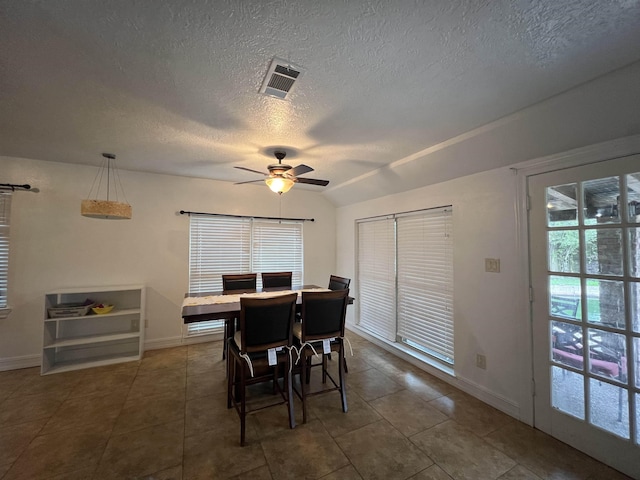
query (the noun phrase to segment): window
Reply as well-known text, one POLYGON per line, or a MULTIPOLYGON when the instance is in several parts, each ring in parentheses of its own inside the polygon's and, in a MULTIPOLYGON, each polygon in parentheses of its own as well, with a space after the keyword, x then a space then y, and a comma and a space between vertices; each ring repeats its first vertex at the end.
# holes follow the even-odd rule
MULTIPOLYGON (((303 285, 303 224, 299 221, 285 221, 201 215, 190 215, 190 243, 189 292, 222 291, 222 274, 233 273, 292 271, 292 285, 303 285)), ((191 324, 187 327, 187 335, 192 335, 222 332, 223 320, 191 324)), ((261 287, 261 280, 258 274, 258 287, 261 287)))
POLYGON ((397 246, 398 268, 397 284, 398 296, 398 333, 399 340, 447 363, 453 364, 453 257, 451 208, 431 210, 398 216, 397 221, 397 246))
POLYGON ((385 218, 362 222, 358 224, 358 296, 360 307, 360 324, 378 336, 390 341, 395 341, 395 331, 396 291, 395 278, 396 274, 395 259, 395 218, 385 218))
POLYGON ((359 221, 358 226, 358 294, 360 305, 359 325, 376 335, 389 341, 402 343, 451 366, 454 362, 453 329, 453 262, 452 207, 439 208, 389 216, 384 218, 359 221))
POLYGON ((10 192, 0 192, 0 317, 4 314, 8 313, 7 309, 8 307, 8 275, 9 253, 9 233, 11 194, 10 192))
POLYGON ((197 293, 222 290, 221 274, 250 272, 251 268, 250 256, 251 244, 251 220, 243 218, 216 217, 192 215, 190 219, 190 249, 189 292, 197 293))

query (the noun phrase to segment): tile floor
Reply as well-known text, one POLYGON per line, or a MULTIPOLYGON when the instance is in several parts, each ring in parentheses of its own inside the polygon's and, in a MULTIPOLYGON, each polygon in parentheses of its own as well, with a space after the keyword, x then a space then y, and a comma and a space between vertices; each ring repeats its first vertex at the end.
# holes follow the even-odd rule
POLYGON ((379 479, 447 480, 470 479, 530 480, 551 479, 619 480, 627 477, 488 406, 356 336, 350 334, 355 356, 348 358, 348 413, 342 414, 337 391, 310 398, 310 419, 302 426, 300 402, 295 405, 299 424, 293 431, 287 428, 286 408, 281 404, 249 416, 246 447, 239 447, 239 420, 235 410, 226 409, 226 387, 220 342, 202 344, 147 352, 142 361, 41 377, 38 368, 0 372, 0 480, 29 479, 82 480, 137 479, 141 480, 200 479, 291 479, 320 478, 326 480, 379 479))

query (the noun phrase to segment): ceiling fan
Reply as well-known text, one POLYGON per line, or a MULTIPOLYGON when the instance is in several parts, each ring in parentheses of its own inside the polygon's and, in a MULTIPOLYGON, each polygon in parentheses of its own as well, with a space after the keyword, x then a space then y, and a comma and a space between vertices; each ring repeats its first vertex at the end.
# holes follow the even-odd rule
MULTIPOLYGON (((302 164, 292 168, 290 165, 281 163, 286 156, 286 151, 277 150, 273 153, 279 163, 268 165, 268 173, 266 173, 244 167, 236 166, 235 168, 248 171, 262 175, 266 177, 264 180, 271 190, 276 193, 282 194, 290 190, 294 183, 302 183, 314 185, 325 186, 329 184, 329 180, 321 180, 301 177, 299 176, 313 171, 314 169, 306 165, 302 164)), ((235 183, 242 184, 259 182, 263 179, 235 183)))

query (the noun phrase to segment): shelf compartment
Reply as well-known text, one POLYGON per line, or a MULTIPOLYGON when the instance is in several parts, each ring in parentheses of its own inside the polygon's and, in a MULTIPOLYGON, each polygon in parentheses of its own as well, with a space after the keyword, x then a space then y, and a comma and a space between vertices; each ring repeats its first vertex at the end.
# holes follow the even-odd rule
POLYGON ((141 312, 140 308, 117 309, 113 308, 115 309, 106 314, 96 314, 90 313, 84 316, 65 317, 53 318, 46 318, 44 322, 74 321, 83 320, 94 318, 105 318, 117 316, 136 314, 140 314, 141 312))
POLYGON ((123 333, 99 335, 91 335, 74 337, 70 337, 62 339, 54 340, 44 346, 45 349, 84 345, 88 345, 105 342, 122 340, 132 338, 138 338, 140 333, 136 331, 132 331, 127 333, 123 333))
MULTIPOLYGON (((96 304, 111 304, 115 306, 115 309, 137 309, 142 308, 143 300, 141 293, 143 287, 129 289, 116 287, 103 290, 97 289, 80 289, 75 292, 66 291, 62 292, 52 293, 45 295, 45 310, 56 305, 71 303, 84 303, 88 298, 96 304)), ((88 315, 93 315, 90 310, 88 315)))
POLYGON ((44 375, 48 374, 59 373, 81 369, 96 367, 128 362, 139 361, 139 355, 124 356, 120 355, 106 355, 102 357, 96 357, 89 361, 83 359, 72 361, 57 361, 54 365, 49 367, 43 374, 44 375))
POLYGON ((127 333, 140 330, 140 316, 132 313, 127 315, 115 315, 109 318, 105 318, 107 314, 88 317, 84 317, 83 321, 75 322, 66 320, 54 323, 47 322, 45 328, 50 338, 45 337, 45 345, 64 340, 90 336, 97 336, 127 333))
POLYGON ((108 358, 128 357, 135 356, 139 359, 141 354, 140 347, 139 336, 133 336, 129 335, 122 338, 113 338, 91 343, 72 343, 43 348, 43 353, 51 367, 61 364, 74 364, 78 365, 103 359, 108 358))

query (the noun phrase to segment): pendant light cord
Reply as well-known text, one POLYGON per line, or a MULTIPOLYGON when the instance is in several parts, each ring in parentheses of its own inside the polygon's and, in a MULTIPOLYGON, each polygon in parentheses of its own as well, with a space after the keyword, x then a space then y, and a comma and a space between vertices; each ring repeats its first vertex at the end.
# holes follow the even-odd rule
POLYGON ((100 189, 103 184, 103 180, 106 170, 106 201, 111 201, 111 184, 113 180, 115 201, 119 202, 120 195, 123 199, 124 203, 128 203, 117 167, 115 164, 115 155, 111 154, 103 154, 103 160, 99 170, 94 179, 87 197, 89 199, 98 199, 100 194, 100 189), (111 162, 113 159, 113 166, 111 162))

